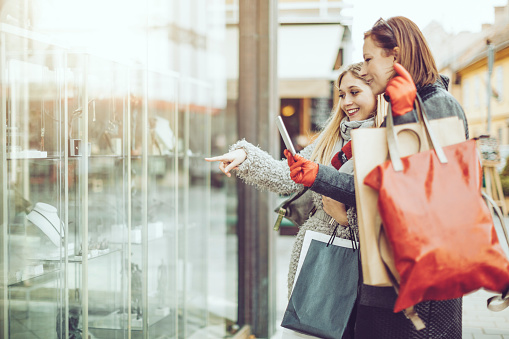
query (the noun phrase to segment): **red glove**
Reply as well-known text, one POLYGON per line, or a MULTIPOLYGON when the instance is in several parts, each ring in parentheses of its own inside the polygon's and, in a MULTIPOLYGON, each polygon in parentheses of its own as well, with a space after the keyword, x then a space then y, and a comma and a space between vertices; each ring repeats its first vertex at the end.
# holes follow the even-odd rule
POLYGON ((284 152, 285 157, 288 159, 288 163, 290 167, 290 175, 292 180, 297 183, 302 184, 307 187, 312 186, 316 178, 319 169, 319 165, 309 160, 308 160, 297 154, 294 157, 287 149, 284 152))
POLYGON ((411 76, 405 68, 398 63, 394 63, 394 70, 398 75, 391 79, 388 83, 386 89, 386 93, 390 98, 393 114, 393 116, 398 116, 406 114, 413 109, 417 91, 415 85, 411 76))

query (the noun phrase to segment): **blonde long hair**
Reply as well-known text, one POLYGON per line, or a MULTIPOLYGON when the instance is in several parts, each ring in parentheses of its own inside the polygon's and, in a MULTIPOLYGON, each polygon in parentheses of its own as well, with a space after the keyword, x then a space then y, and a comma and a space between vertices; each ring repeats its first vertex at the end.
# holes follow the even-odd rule
MULTIPOLYGON (((332 112, 323 129, 317 138, 316 145, 311 155, 310 160, 315 161, 321 164, 330 164, 336 144, 339 139, 341 134, 340 129, 340 124, 346 113, 341 108, 341 99, 339 99, 332 112)), ((343 78, 349 71, 355 78, 365 81, 361 76, 361 72, 362 62, 361 62, 348 65, 339 76, 336 82, 336 87, 339 88, 343 78)), ((379 127, 383 121, 385 115, 378 112, 387 112, 387 104, 380 94, 377 98, 377 109, 375 113, 375 127, 379 127)))

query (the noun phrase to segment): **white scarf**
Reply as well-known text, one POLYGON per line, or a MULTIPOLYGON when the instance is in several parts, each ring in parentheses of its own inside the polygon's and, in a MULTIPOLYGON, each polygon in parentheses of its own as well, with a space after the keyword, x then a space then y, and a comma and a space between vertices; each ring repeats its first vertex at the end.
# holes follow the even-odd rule
MULTIPOLYGON (((375 121, 375 117, 372 117, 365 120, 357 121, 349 121, 347 117, 344 117, 340 124, 341 136, 343 140, 343 146, 351 139, 350 133, 353 129, 362 128, 369 128, 374 127, 375 121)), ((344 173, 353 174, 353 159, 350 159, 340 167, 339 171, 344 173)))
POLYGON ((354 129, 361 128, 365 128, 374 127, 375 121, 375 117, 371 117, 365 120, 355 121, 350 121, 349 122, 348 117, 345 116, 342 120, 340 124, 341 136, 343 140, 343 144, 344 144, 351 140, 350 132, 354 129))

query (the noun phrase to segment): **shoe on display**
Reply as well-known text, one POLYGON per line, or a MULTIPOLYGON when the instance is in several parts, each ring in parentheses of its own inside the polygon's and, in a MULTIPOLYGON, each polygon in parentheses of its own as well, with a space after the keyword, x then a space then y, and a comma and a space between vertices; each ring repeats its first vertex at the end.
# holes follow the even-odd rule
POLYGON ((31 221, 35 225, 47 236, 56 247, 60 246, 63 235, 63 229, 61 226, 61 222, 57 214, 57 210, 54 206, 44 203, 38 202, 33 209, 27 216, 27 219, 31 221))

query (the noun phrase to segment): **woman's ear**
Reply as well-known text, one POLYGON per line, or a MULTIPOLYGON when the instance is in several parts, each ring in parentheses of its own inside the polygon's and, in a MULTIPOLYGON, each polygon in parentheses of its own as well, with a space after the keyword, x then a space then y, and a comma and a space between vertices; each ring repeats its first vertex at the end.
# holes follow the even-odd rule
POLYGON ((399 62, 399 57, 400 49, 397 45, 396 47, 394 47, 392 52, 394 58, 394 62, 399 62))

